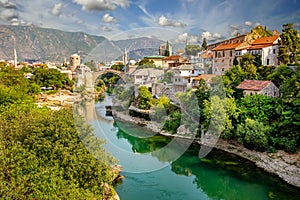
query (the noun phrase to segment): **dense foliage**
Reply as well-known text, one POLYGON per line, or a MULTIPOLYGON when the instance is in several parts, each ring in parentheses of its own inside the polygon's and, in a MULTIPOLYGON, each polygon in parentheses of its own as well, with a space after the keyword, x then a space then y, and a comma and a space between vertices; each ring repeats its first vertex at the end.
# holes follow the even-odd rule
POLYGON ((292 24, 284 24, 283 27, 282 34, 280 35, 281 41, 280 39, 279 52, 278 58, 281 64, 293 64, 298 63, 299 65, 300 59, 300 39, 298 35, 298 31, 294 29, 292 24))
POLYGON ((59 111, 52 111, 46 108, 38 108, 34 103, 34 93, 30 92, 30 87, 32 83, 24 77, 22 72, 4 67, 0 72, 0 153, 0 163, 1 167, 0 180, 0 197, 6 199, 102 199, 107 192, 106 184, 111 185, 113 181, 113 175, 111 167, 115 162, 113 158, 106 154, 102 146, 103 141, 93 137, 93 132, 90 126, 86 125, 80 118, 74 117, 72 111, 68 109, 63 109, 59 111), (85 144, 93 143, 95 148, 94 151, 88 151, 85 144), (75 120, 80 120, 76 123, 75 124, 75 120))

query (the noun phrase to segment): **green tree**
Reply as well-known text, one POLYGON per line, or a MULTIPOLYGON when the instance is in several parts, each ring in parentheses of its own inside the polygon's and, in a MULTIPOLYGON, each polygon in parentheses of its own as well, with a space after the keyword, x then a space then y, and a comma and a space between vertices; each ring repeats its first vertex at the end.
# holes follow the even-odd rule
POLYGON ((187 45, 186 48, 186 54, 189 55, 196 55, 197 53, 201 51, 201 49, 200 45, 187 45))
POLYGON ((241 62, 241 66, 245 74, 245 79, 256 79, 257 77, 256 73, 257 69, 255 65, 256 61, 255 60, 255 56, 251 54, 244 54, 242 57, 241 62))
POLYGON ((94 60, 92 60, 90 61, 85 63, 85 65, 91 69, 91 71, 97 72, 95 71, 97 71, 96 62, 95 64, 94 60))
POLYGON ((173 111, 169 120, 166 120, 165 124, 164 122, 163 130, 170 131, 172 133, 176 133, 177 130, 180 125, 181 119, 181 115, 180 111, 174 111, 174 113, 173 111))
POLYGON ((137 62, 138 67, 137 68, 137 69, 146 68, 155 68, 156 66, 153 60, 150 60, 146 58, 142 59, 141 61, 137 62))
POLYGON ((169 43, 167 40, 166 47, 165 51, 164 56, 170 56, 170 48, 169 43))
POLYGON ((285 81, 288 79, 290 79, 294 73, 292 69, 286 65, 280 65, 275 71, 268 76, 267 75, 267 79, 271 80, 277 87, 280 87, 283 83, 285 81))
POLYGON ((171 83, 173 82, 172 77, 173 79, 173 71, 171 70, 169 71, 168 71, 164 73, 164 77, 162 81, 162 82, 171 83))
POLYGON ((111 70, 112 69, 119 71, 123 71, 123 70, 125 66, 124 64, 115 64, 111 66, 111 70))
POLYGON ((262 151, 266 150, 268 147, 268 140, 266 134, 270 131, 270 127, 265 125, 264 124, 254 120, 247 118, 244 123, 238 125, 237 128, 237 134, 240 138, 238 140, 248 148, 262 151))
POLYGON ((85 135, 79 135, 75 127, 73 114, 72 110, 51 111, 47 109, 41 109, 32 104, 14 104, 4 107, 0 107, 0 163, 2 167, 0 177, 1 197, 7 199, 77 199, 100 199, 104 198, 105 190, 104 184, 112 185, 113 175, 111 165, 115 163, 114 159, 107 155, 101 146, 103 142, 93 137, 92 129, 83 122, 79 123, 84 131, 85 135), (88 140, 93 142, 97 147, 97 151, 89 152, 83 142, 88 140))
POLYGON ((243 93, 235 88, 246 78, 245 71, 238 65, 233 65, 230 69, 226 71, 224 75, 222 77, 223 82, 225 87, 226 95, 230 97, 234 96, 237 97, 241 97, 242 94, 243 93))
POLYGON ((277 107, 279 99, 274 98, 262 95, 254 95, 252 96, 246 96, 245 98, 241 98, 238 103, 238 106, 240 110, 240 120, 241 122, 247 119, 248 118, 264 123, 266 125, 270 125, 274 123, 279 119, 280 113, 277 107))
POLYGON ((300 39, 298 35, 298 31, 294 29, 292 24, 285 24, 283 25, 282 34, 280 35, 281 41, 280 39, 279 49, 279 53, 278 58, 280 63, 285 64, 290 64, 299 63, 300 59, 300 39))
POLYGON ((139 88, 138 103, 138 108, 141 109, 147 110, 151 108, 152 95, 151 93, 146 86, 142 86, 139 88))
POLYGON ((203 38, 202 47, 204 50, 207 50, 207 45, 206 38, 203 38))

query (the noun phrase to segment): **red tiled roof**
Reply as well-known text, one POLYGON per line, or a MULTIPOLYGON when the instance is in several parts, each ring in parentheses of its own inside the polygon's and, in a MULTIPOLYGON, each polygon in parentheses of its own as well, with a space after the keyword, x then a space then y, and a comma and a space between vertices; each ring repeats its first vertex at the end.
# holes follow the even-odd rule
POLYGON ((272 44, 280 37, 278 36, 274 35, 276 36, 262 37, 257 39, 251 44, 253 45, 257 45, 268 44, 272 44))
POLYGON ((181 49, 176 52, 178 53, 184 53, 186 51, 182 49, 181 49))
POLYGON ((270 82, 271 84, 271 81, 261 80, 245 80, 236 87, 239 89, 248 90, 259 91, 266 87, 270 82))
POLYGON ((220 44, 220 45, 213 49, 213 51, 224 50, 230 49, 234 49, 239 46, 239 45, 243 43, 244 42, 236 42, 234 43, 227 43, 229 44, 224 43, 220 44))
POLYGON ((182 56, 178 55, 174 55, 164 58, 164 60, 179 60, 180 58, 184 58, 182 56))

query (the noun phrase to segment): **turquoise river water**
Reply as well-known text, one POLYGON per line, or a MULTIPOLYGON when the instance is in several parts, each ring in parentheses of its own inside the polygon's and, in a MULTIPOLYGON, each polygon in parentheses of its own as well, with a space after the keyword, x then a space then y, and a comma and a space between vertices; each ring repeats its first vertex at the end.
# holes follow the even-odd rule
POLYGON ((166 137, 154 133, 136 125, 116 121, 111 117, 105 117, 105 105, 110 105, 110 99, 106 98, 104 102, 93 104, 85 108, 88 112, 94 108, 96 112, 89 120, 95 130, 96 136, 104 139, 108 142, 104 146, 108 152, 118 159, 123 167, 123 172, 120 174, 125 177, 122 182, 115 186, 115 188, 121 200, 194 200, 211 199, 246 200, 280 199, 285 200, 300 199, 300 191, 277 178, 259 169, 252 163, 238 157, 219 150, 214 150, 204 158, 198 158, 199 146, 194 144, 177 160, 171 159, 168 154, 157 154, 155 151, 165 147, 173 139, 166 137))

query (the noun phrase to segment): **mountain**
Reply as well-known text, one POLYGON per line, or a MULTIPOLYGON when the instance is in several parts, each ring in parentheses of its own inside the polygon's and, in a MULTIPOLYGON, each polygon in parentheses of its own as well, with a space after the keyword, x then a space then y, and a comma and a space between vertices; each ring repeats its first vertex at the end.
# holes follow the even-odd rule
POLYGON ((93 36, 86 34, 82 32, 68 32, 52 29, 41 28, 32 26, 18 26, 0 25, 0 59, 4 59, 9 60, 13 59, 13 51, 14 47, 17 50, 18 60, 23 60, 30 59, 46 61, 46 60, 55 61, 61 61, 62 63, 64 57, 69 57, 72 53, 77 52, 84 57, 93 49, 96 45, 105 40, 105 38, 100 36, 93 36))
POLYGON ((68 59, 70 55, 77 52, 81 57, 83 62, 92 60, 102 62, 121 59, 126 48, 129 53, 129 58, 134 59, 140 59, 144 56, 158 54, 158 50, 159 46, 163 41, 157 39, 144 37, 142 38, 114 41, 110 41, 104 37, 91 35, 81 32, 69 32, 53 29, 42 28, 33 26, 20 26, 0 25, 0 59, 9 60, 13 60, 13 53, 14 47, 17 51, 18 61, 33 60, 62 62, 64 58, 68 59))

